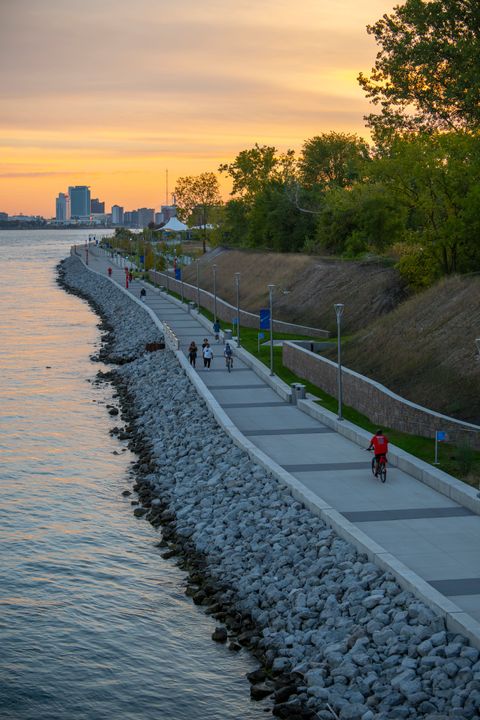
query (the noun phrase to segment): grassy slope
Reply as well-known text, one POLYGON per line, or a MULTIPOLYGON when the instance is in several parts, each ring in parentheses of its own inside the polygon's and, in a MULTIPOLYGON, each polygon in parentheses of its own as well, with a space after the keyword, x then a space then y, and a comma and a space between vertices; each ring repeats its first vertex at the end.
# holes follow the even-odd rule
MULTIPOLYGON (((378 264, 331 260, 300 254, 283 254, 236 250, 216 251, 201 258, 200 284, 211 291, 213 274, 211 268, 213 261, 217 266, 217 294, 235 305, 234 272, 241 271, 241 306, 252 311, 268 306, 267 283, 275 283, 279 289, 289 289, 288 296, 277 290, 274 299, 274 315, 280 319, 336 331, 333 303, 345 302, 345 311, 342 324, 344 337, 352 338, 344 345, 344 361, 347 366, 377 380, 401 395, 435 410, 480 424, 480 361, 476 359, 475 338, 480 336, 480 277, 449 278, 422 294, 408 298, 395 270, 378 264)), ((196 269, 186 268, 183 275, 188 282, 196 283, 196 269)))

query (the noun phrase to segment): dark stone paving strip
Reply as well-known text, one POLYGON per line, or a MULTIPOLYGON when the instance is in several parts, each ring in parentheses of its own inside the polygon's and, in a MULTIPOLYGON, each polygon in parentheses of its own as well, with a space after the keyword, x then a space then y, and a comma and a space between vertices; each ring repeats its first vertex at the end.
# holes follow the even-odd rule
POLYGON ((361 511, 343 512, 344 517, 352 522, 389 521, 394 520, 415 519, 442 518, 468 516, 472 516, 475 514, 466 508, 457 506, 452 507, 430 508, 410 508, 394 510, 361 511))
POLYGON ((209 386, 210 391, 217 390, 222 390, 253 389, 271 389, 267 385, 261 384, 244 384, 240 385, 227 385, 209 386))
MULTIPOLYGON (((235 369, 232 371, 236 374, 240 372, 253 372, 250 368, 246 367, 244 368, 240 367, 235 369)), ((226 368, 224 366, 221 368, 212 368, 211 367, 210 372, 225 372, 226 368)), ((201 368, 201 370, 207 372, 204 368, 201 368)), ((212 389, 214 389, 214 386, 212 386, 212 389)), ((288 404, 290 403, 286 403, 284 404, 288 404)))
POLYGON ((222 408, 241 408, 264 407, 271 407, 288 406, 291 404, 286 402, 279 401, 277 402, 268 402, 246 403, 234 403, 222 404, 222 408))
POLYGON ((464 578, 460 579, 450 579, 434 581, 430 580, 427 582, 441 593, 447 596, 475 595, 480 594, 480 578, 464 578))
POLYGON ((301 428, 269 430, 257 430, 243 431, 244 436, 265 436, 288 435, 313 434, 325 434, 334 432, 332 429, 319 427, 318 428, 313 427, 309 428, 301 428))
POLYGON ((346 470, 361 469, 365 469, 365 471, 370 471, 369 464, 364 462, 347 462, 341 463, 326 463, 306 464, 282 465, 283 468, 289 472, 293 472, 332 471, 346 470))

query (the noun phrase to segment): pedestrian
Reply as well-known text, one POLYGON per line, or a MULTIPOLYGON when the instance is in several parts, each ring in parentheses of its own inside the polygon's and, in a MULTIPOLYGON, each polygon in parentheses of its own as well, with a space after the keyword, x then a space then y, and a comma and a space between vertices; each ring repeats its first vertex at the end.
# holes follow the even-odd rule
POLYGON ((207 341, 207 343, 203 349, 203 353, 204 367, 208 370, 210 369, 211 361, 213 358, 213 352, 211 348, 209 343, 207 341))
POLYGON ((108 276, 111 277, 112 275, 112 268, 110 267, 108 267, 108 276))
POLYGON ((203 351, 207 344, 209 344, 209 342, 207 338, 204 338, 203 342, 202 343, 202 354, 203 356, 203 351))
POLYGON ((146 291, 144 287, 143 286, 140 292, 140 297, 142 301, 145 301, 146 293, 146 291))
POLYGON ((188 349, 188 356, 190 364, 194 369, 196 365, 196 361, 198 350, 195 341, 192 341, 188 349))
POLYGON ((213 325, 213 330, 215 339, 218 344, 219 340, 219 339, 221 328, 220 324, 218 320, 217 319, 213 325))
POLYGON ((133 280, 133 274, 132 270, 129 270, 128 277, 129 275, 129 282, 131 283, 133 280))

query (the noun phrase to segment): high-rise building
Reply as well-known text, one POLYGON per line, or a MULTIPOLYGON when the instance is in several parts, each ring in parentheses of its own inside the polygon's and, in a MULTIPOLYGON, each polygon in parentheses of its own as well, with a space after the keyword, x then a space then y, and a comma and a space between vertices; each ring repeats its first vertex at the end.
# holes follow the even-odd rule
POLYGON ((177 208, 176 204, 172 204, 174 205, 162 205, 161 208, 161 212, 163 216, 163 222, 167 223, 170 218, 178 216, 177 215, 177 208))
POLYGON ((153 208, 141 208, 137 210, 138 214, 138 227, 142 228, 148 227, 149 223, 153 223, 155 218, 155 212, 153 208))
POLYGON ((105 202, 101 201, 97 198, 92 198, 91 201, 91 213, 94 214, 104 214, 105 212, 105 202))
POLYGON ((56 200, 56 222, 61 223, 66 223, 70 221, 71 214, 70 211, 70 197, 65 193, 60 192, 56 200))
POLYGON ((124 222, 124 208, 121 206, 113 205, 111 209, 112 219, 112 225, 122 225, 124 222))
POLYGON ((70 186, 68 191, 70 202, 70 208, 71 218, 84 222, 89 222, 91 213, 91 203, 90 190, 89 186, 70 186))

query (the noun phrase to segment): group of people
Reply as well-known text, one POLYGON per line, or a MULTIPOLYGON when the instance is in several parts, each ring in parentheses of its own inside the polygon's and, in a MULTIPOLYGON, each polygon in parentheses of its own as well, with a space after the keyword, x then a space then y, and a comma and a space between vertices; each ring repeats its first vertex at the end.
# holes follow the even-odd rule
MULTIPOLYGON (((211 364, 213 357, 213 351, 208 339, 209 338, 204 338, 201 348, 201 353, 203 360, 204 367, 207 371, 210 370, 211 364)), ((188 349, 188 357, 191 367, 196 368, 196 362, 199 350, 194 340, 192 341, 188 349)), ((233 355, 232 349, 228 341, 225 345, 223 354, 226 361, 232 363, 233 355)))

